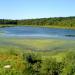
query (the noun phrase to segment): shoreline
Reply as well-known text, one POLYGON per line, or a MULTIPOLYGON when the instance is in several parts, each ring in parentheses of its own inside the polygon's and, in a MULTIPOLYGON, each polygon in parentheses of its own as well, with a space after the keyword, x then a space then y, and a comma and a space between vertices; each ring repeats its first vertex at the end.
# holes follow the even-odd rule
POLYGON ((12 24, 8 25, 0 25, 0 28, 7 27, 14 27, 19 26, 23 26, 30 27, 28 26, 35 27, 41 27, 52 28, 56 28, 60 29, 58 28, 63 29, 75 29, 75 27, 70 27, 64 26, 66 27, 62 26, 52 26, 46 25, 48 26, 44 25, 45 26, 39 25, 13 25, 15 24, 11 25, 12 24))

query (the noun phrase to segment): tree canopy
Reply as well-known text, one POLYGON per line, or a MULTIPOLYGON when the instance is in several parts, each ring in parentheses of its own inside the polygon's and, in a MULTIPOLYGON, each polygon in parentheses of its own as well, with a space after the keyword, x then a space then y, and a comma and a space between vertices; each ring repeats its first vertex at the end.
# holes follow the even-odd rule
POLYGON ((1 25, 8 24, 21 25, 32 25, 45 26, 62 26, 66 27, 64 26, 69 27, 75 27, 75 17, 56 17, 52 18, 43 18, 35 19, 31 19, 17 20, 12 20, 8 19, 10 20, 4 19, 0 19, 0 23, 1 25))

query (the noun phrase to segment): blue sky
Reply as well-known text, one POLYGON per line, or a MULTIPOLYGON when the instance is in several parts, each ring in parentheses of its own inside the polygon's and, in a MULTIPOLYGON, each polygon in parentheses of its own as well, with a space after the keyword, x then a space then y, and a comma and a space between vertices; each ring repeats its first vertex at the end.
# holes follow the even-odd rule
POLYGON ((0 19, 4 19, 2 18, 7 19, 23 19, 38 18, 53 17, 57 17, 70 16, 75 16, 75 0, 0 0, 0 19))

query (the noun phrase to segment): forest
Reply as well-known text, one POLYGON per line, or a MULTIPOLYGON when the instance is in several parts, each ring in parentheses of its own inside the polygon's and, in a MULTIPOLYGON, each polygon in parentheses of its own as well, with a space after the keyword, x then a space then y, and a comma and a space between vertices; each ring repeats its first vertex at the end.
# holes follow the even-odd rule
POLYGON ((75 27, 75 17, 73 16, 71 17, 58 17, 48 18, 44 18, 30 19, 26 19, 18 20, 4 19, 0 19, 0 25, 3 26, 11 25, 9 26, 14 25, 27 25, 40 26, 52 26, 65 27, 75 27))

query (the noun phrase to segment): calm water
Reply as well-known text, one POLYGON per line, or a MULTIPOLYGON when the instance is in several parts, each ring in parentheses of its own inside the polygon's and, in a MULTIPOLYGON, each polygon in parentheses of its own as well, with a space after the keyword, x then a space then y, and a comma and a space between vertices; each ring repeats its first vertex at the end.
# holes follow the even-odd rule
POLYGON ((23 38, 64 38, 71 39, 75 39, 75 30, 73 29, 63 29, 51 28, 37 27, 28 27, 20 26, 22 27, 19 26, 17 27, 10 27, 0 28, 0 37, 7 37, 12 38, 10 37, 23 38))

